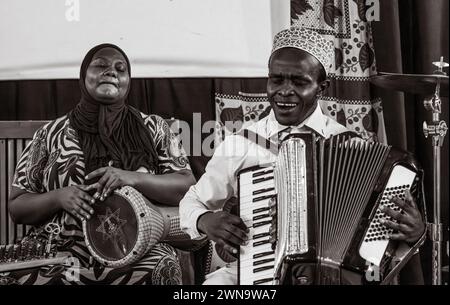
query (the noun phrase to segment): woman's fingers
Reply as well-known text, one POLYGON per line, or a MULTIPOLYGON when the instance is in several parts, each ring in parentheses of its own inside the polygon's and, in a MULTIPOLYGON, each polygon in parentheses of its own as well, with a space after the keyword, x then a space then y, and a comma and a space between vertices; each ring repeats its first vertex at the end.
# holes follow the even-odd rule
POLYGON ((101 167, 103 168, 99 168, 93 171, 87 175, 85 177, 86 180, 88 180, 98 176, 102 176, 106 172, 109 167, 101 167))
POLYGON ((95 183, 88 186, 88 189, 91 190, 96 189, 96 191, 93 196, 94 200, 96 200, 100 198, 104 191, 104 187, 107 182, 108 182, 110 175, 106 174, 105 174, 95 183))
POLYGON ((80 202, 79 205, 81 208, 89 214, 92 215, 94 214, 94 211, 92 207, 88 204, 84 202, 80 202))
POLYGON ((100 179, 97 182, 87 186, 84 190, 91 190, 96 189, 96 193, 93 195, 94 201, 98 199, 102 201, 113 191, 117 188, 123 186, 125 177, 120 174, 124 172, 118 169, 110 167, 103 167, 92 172, 86 176, 86 179, 90 179, 101 175, 100 179))
POLYGON ((76 185, 74 186, 81 190, 85 192, 87 192, 91 190, 91 185, 76 185))
POLYGON ((81 191, 80 198, 84 201, 89 204, 93 204, 95 201, 94 197, 91 196, 87 193, 83 191, 81 191))
POLYGON ((119 184, 119 180, 116 178, 112 178, 108 180, 103 189, 103 193, 101 194, 100 199, 102 201, 115 189, 120 186, 119 184))
POLYGON ((76 208, 74 208, 69 212, 76 218, 77 218, 82 221, 85 220, 84 217, 80 214, 76 208))
POLYGON ((76 208, 76 210, 78 213, 79 214, 86 220, 91 218, 91 214, 87 211, 80 205, 79 204, 76 208))
POLYGON ((89 186, 90 189, 97 189, 96 193, 94 194, 94 198, 103 201, 112 191, 118 187, 123 186, 118 182, 120 182, 120 178, 118 176, 113 170, 107 170, 111 168, 106 168, 103 173, 103 176, 95 183, 89 186))
POLYGON ((86 203, 80 198, 79 201, 74 203, 74 206, 72 210, 75 213, 72 213, 76 216, 81 220, 87 220, 91 218, 94 212, 93 208, 88 204, 86 203))
POLYGON ((91 204, 95 203, 95 199, 96 200, 100 198, 100 194, 99 189, 101 189, 102 185, 101 184, 97 182, 97 183, 92 184, 88 186, 87 186, 86 190, 88 191, 93 190, 95 189, 96 191, 91 198, 90 203, 91 201, 91 204))
POLYGON ((77 192, 77 196, 89 204, 94 204, 96 198, 90 195, 86 192, 90 190, 90 186, 82 185, 76 185, 79 191, 77 192))
POLYGON ((111 175, 107 172, 99 179, 98 184, 99 182, 99 187, 97 188, 97 192, 99 195, 100 198, 103 193, 104 193, 105 186, 111 178, 111 175))

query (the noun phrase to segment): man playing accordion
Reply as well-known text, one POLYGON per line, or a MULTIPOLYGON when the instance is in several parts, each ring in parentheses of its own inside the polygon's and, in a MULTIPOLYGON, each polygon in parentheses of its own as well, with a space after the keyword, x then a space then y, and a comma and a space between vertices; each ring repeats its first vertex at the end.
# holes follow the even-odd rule
MULTIPOLYGON (((333 43, 327 41, 317 33, 311 30, 299 28, 291 28, 280 32, 275 36, 272 53, 269 60, 269 76, 267 84, 267 93, 272 109, 268 116, 249 127, 248 130, 273 143, 279 143, 294 129, 311 131, 317 137, 326 139, 334 135, 350 132, 346 128, 323 114, 317 101, 327 88, 330 82, 327 77, 334 55, 333 43)), ((214 241, 221 256, 231 263, 207 276, 205 284, 237 284, 237 256, 239 247, 246 244, 249 230, 241 218, 228 211, 227 207, 238 195, 237 173, 243 169, 276 161, 276 153, 250 141, 245 137, 237 134, 229 136, 218 146, 203 175, 196 185, 192 186, 180 204, 181 228, 193 238, 206 234, 208 238, 214 241)), ((390 239, 403 241, 410 244, 417 242, 423 235, 425 229, 424 220, 411 194, 407 192, 404 200, 395 197, 390 200, 404 212, 398 212, 387 207, 382 212, 397 221, 384 220, 380 223, 394 231, 390 239)), ((300 283, 295 279, 302 278, 303 268, 300 266, 292 269, 291 275, 286 283, 300 283)), ((418 262, 416 254, 412 262, 418 262)))

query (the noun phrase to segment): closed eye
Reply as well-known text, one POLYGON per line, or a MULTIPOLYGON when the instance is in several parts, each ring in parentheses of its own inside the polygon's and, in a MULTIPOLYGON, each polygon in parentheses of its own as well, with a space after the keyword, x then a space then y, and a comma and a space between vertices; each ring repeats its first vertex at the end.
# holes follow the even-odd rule
POLYGON ((108 64, 105 60, 101 59, 97 59, 95 60, 91 63, 93 66, 102 67, 107 67, 108 65, 108 64))
POLYGON ((309 82, 303 79, 293 79, 293 83, 298 86, 304 86, 308 84, 309 84, 309 82))
POLYGON ((275 84, 281 84, 283 81, 282 77, 274 76, 270 76, 269 78, 272 83, 275 84))
POLYGON ((126 65, 123 63, 117 63, 116 65, 116 69, 121 72, 125 72, 126 70, 126 65))

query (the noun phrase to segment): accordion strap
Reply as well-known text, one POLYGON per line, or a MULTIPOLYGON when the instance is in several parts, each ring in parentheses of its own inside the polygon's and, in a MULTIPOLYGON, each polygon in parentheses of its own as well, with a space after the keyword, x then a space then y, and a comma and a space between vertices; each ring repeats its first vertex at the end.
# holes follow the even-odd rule
POLYGON ((241 130, 237 133, 235 135, 241 136, 267 150, 271 151, 274 154, 278 154, 278 143, 273 142, 268 139, 267 139, 259 134, 247 129, 242 129, 244 130, 241 130))
MULTIPOLYGON (((278 154, 278 143, 272 141, 251 130, 247 129, 243 129, 234 135, 236 135, 241 136, 257 145, 258 145, 264 149, 268 150, 274 154, 278 154)), ((352 131, 346 131, 342 133, 339 133, 340 136, 347 136, 350 138, 361 138, 358 134, 352 131)))
POLYGON ((340 136, 349 136, 351 138, 359 138, 363 139, 355 132, 351 131, 347 131, 337 134, 340 136))
POLYGON ((419 248, 423 245, 426 239, 427 235, 427 230, 425 229, 423 234, 410 250, 409 250, 407 255, 392 269, 388 276, 387 275, 380 284, 381 285, 389 285, 392 280, 399 274, 402 269, 406 264, 414 255, 418 253, 419 248))

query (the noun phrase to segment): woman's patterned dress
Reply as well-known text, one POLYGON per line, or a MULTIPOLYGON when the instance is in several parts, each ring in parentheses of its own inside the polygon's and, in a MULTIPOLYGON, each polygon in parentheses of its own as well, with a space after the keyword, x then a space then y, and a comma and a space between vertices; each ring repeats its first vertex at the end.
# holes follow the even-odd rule
MULTIPOLYGON (((58 223, 62 228, 58 238, 58 245, 63 249, 61 254, 68 254, 74 258, 70 260, 73 266, 69 268, 60 266, 36 268, 0 274, 0 283, 35 284, 182 284, 182 277, 180 265, 176 250, 167 244, 159 243, 137 263, 115 269, 106 267, 93 260, 86 246, 80 221, 65 211, 61 211, 49 221, 58 223)), ((31 193, 42 193, 69 186, 83 184, 86 173, 83 152, 80 147, 76 132, 71 126, 67 116, 63 116, 45 125, 37 130, 31 142, 24 151, 18 163, 12 185, 31 193)), ((159 160, 159 170, 161 174, 171 173, 181 170, 190 170, 188 160, 179 140, 171 131, 166 121, 159 116, 142 114, 143 119, 155 141, 159 160)), ((33 227, 24 240, 29 240, 31 236, 36 237, 45 237, 43 226, 33 227)))

